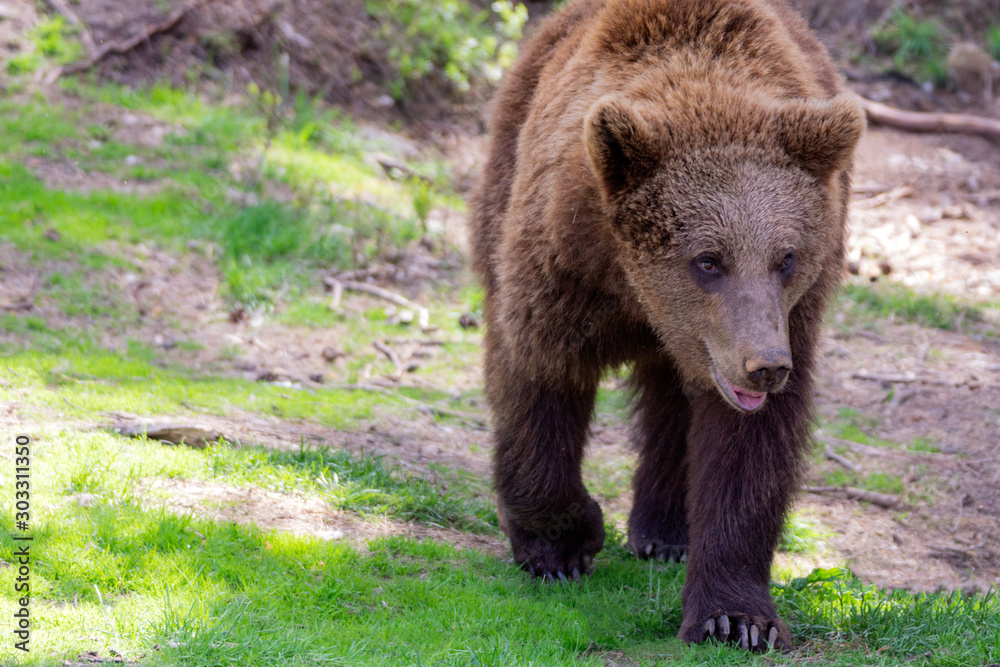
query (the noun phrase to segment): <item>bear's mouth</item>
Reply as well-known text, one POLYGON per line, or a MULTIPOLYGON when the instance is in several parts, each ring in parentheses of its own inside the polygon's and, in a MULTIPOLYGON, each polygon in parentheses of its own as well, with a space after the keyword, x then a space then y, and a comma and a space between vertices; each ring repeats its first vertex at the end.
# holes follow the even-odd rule
POLYGON ((734 407, 741 411, 749 413, 758 410, 764 403, 767 396, 766 392, 752 392, 741 389, 725 378, 718 368, 713 366, 713 375, 717 385, 724 398, 734 407))

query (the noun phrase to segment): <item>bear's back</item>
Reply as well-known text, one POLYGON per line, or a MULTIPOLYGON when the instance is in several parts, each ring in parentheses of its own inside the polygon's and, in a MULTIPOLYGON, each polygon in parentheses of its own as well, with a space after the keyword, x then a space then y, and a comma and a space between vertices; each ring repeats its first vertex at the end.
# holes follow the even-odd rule
MULTIPOLYGON (((552 201, 551 190, 566 192, 565 182, 579 183, 591 178, 579 147, 583 118, 595 101, 612 93, 656 102, 662 97, 698 100, 699 94, 753 81, 771 98, 830 98, 840 92, 839 77, 823 46, 818 42, 800 15, 782 0, 577 0, 543 23, 523 46, 521 55, 495 97, 491 114, 492 148, 470 222, 473 265, 489 293, 496 283, 496 257, 512 195, 518 196, 529 209, 507 224, 541 225, 545 216, 541 208, 552 201)), ((541 236, 551 236, 551 230, 537 229, 541 236)))

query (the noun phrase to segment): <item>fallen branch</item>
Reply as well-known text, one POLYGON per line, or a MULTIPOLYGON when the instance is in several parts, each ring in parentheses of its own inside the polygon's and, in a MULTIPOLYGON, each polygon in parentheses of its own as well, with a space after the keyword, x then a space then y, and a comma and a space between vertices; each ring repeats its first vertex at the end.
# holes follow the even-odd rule
POLYGON ((854 379, 884 383, 899 384, 916 383, 931 386, 936 386, 956 388, 966 386, 972 389, 977 388, 1000 389, 1000 383, 982 383, 977 380, 968 379, 957 381, 950 381, 937 378, 918 377, 911 374, 891 374, 856 372, 850 376, 854 379))
POLYGON ((394 372, 389 378, 397 382, 403 378, 404 368, 399 356, 393 349, 384 343, 378 340, 373 341, 373 345, 376 349, 384 354, 391 361, 395 368, 394 372))
POLYGON ((838 463, 847 469, 853 472, 857 472, 858 468, 854 463, 835 452, 829 443, 825 443, 824 452, 827 459, 834 461, 838 463))
POLYGON ((141 33, 123 41, 106 44, 81 61, 75 62, 58 69, 52 78, 56 78, 65 74, 74 74, 86 71, 111 54, 126 54, 155 35, 171 31, 182 21, 188 12, 202 4, 206 0, 202 0, 189 7, 182 7, 174 11, 163 20, 145 26, 141 33))
POLYGON ((888 452, 883 448, 875 447, 827 435, 819 429, 811 435, 815 438, 823 442, 828 446, 838 446, 847 448, 856 453, 866 456, 873 456, 884 455, 888 452))
POLYGON ((397 171, 405 177, 419 180, 429 185, 433 185, 433 181, 429 178, 416 172, 413 168, 401 161, 382 153, 375 153, 370 156, 386 173, 390 177, 394 177, 394 171, 397 171))
POLYGON ((365 283, 361 283, 350 281, 346 281, 341 283, 344 289, 368 293, 400 306, 414 310, 418 313, 418 324, 422 330, 429 327, 429 313, 428 309, 418 305, 402 296, 385 289, 365 283))
POLYGON ((122 435, 133 437, 144 437, 161 441, 170 444, 178 445, 182 444, 197 448, 203 448, 209 445, 217 443, 220 439, 230 442, 234 440, 215 430, 196 425, 184 424, 138 424, 134 425, 120 424, 112 428, 122 435))
MULTIPOLYGON (((335 386, 336 389, 367 391, 384 394, 392 394, 417 408, 421 414, 449 416, 461 419, 465 425, 479 431, 488 430, 485 419, 472 414, 451 410, 422 402, 404 395, 393 389, 371 384, 345 384, 335 386)), ((401 390, 407 386, 398 385, 401 390)), ((409 387, 414 389, 418 387, 409 387)))
POLYGON ((483 431, 488 430, 485 420, 480 417, 467 413, 446 409, 431 405, 426 405, 417 409, 418 411, 433 416, 449 416, 462 420, 463 424, 476 430, 483 431))
POLYGON ((945 546, 933 545, 929 545, 931 550, 926 553, 929 557, 956 560, 962 562, 973 560, 976 556, 974 552, 986 544, 986 540, 977 544, 961 549, 945 546))
POLYGON ((334 280, 331 285, 332 291, 332 298, 329 307, 331 311, 338 312, 341 310, 341 304, 343 293, 343 285, 341 282, 334 280))
POLYGON ((851 203, 851 207, 857 209, 869 209, 879 207, 893 202, 899 199, 910 196, 913 192, 911 187, 904 185, 892 189, 877 195, 860 200, 851 203))
POLYGON ((864 109, 870 122, 912 132, 930 132, 934 133, 953 132, 978 135, 1000 139, 1000 121, 983 117, 964 114, 915 112, 901 110, 860 97, 858 99, 864 109))
POLYGON ((887 509, 897 509, 900 505, 900 500, 894 496, 856 488, 852 487, 844 487, 824 486, 818 487, 810 486, 806 486, 803 490, 809 493, 816 494, 844 494, 848 499, 852 500, 869 502, 874 505, 887 509))

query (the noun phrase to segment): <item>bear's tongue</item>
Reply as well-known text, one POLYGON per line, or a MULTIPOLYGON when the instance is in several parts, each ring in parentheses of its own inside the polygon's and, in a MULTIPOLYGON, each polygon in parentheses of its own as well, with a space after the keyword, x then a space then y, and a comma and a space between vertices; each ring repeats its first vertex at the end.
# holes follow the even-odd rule
POLYGON ((758 409, 766 398, 766 393, 752 392, 747 392, 738 388, 729 381, 729 385, 740 406, 746 410, 750 411, 758 409))

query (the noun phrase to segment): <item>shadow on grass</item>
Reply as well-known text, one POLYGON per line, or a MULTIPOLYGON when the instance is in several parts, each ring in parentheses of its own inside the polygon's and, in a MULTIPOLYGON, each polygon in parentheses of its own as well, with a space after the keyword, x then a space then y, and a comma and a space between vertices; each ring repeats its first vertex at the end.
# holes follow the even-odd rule
MULTIPOLYGON (((681 622, 680 592, 684 577, 684 566, 636 562, 615 535, 599 557, 596 574, 578 585, 538 585, 502 559, 447 544, 393 537, 374 540, 363 553, 345 542, 324 541, 151 511, 126 503, 75 508, 58 526, 42 521, 34 542, 39 606, 36 615, 57 626, 59 615, 79 615, 97 609, 116 627, 113 645, 152 664, 203 665, 514 665, 608 664, 613 657, 628 664, 747 664, 747 657, 736 649, 718 646, 684 648, 675 636, 681 622), (145 624, 126 618, 133 598, 145 600, 145 624)), ((827 570, 774 588, 779 610, 793 627, 799 648, 791 655, 750 658, 749 664, 794 663, 813 655, 842 664, 985 664, 1000 657, 1000 607, 995 596, 927 595, 880 591, 862 585, 843 570, 827 570)), ((14 548, 5 524, 0 549, 8 559, 14 548)), ((81 639, 80 651, 93 646, 81 639)))

